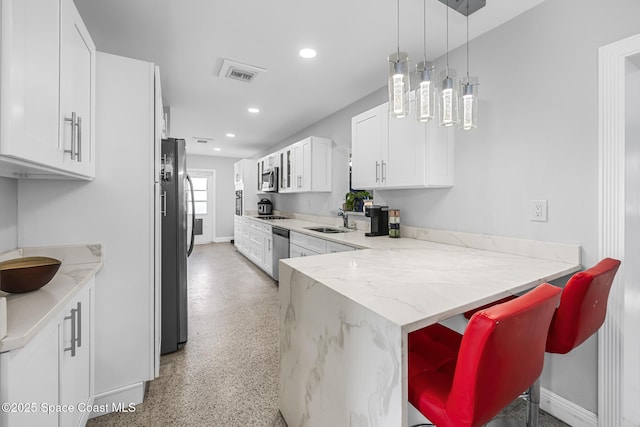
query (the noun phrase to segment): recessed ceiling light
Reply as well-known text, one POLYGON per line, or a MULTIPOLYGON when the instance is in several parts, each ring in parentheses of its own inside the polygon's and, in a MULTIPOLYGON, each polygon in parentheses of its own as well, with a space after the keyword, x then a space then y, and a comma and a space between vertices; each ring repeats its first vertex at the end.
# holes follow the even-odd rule
POLYGON ((259 108, 253 107, 249 107, 248 110, 248 112, 253 113, 255 114, 260 112, 259 108))
POLYGON ((310 48, 304 48, 299 51, 299 55, 303 58, 308 59, 314 58, 316 56, 316 52, 314 49, 310 48))
POLYGON ((226 137, 230 138, 234 138, 236 135, 233 133, 226 133, 226 137))
POLYGON ((217 151, 221 151, 221 148, 217 147, 216 147, 212 150, 217 151))

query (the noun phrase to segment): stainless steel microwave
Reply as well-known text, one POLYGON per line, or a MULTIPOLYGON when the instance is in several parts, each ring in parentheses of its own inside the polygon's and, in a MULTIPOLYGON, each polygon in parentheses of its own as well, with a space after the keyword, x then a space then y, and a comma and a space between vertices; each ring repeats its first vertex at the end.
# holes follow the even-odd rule
POLYGON ((261 186, 261 190, 265 192, 278 192, 278 168, 274 166, 274 168, 266 170, 262 173, 261 186))

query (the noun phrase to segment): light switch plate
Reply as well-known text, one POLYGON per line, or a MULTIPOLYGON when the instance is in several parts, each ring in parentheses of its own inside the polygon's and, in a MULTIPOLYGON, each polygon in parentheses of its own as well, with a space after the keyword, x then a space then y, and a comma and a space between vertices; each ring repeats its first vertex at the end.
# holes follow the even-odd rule
POLYGON ((530 200, 530 221, 547 222, 548 218, 548 205, 547 200, 530 200))

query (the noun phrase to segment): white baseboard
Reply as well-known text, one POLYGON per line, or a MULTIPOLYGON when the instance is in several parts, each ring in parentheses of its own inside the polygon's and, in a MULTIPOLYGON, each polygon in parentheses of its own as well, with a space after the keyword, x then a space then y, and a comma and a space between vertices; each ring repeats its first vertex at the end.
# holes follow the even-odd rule
POLYGON ((546 389, 541 388, 540 401, 540 408, 544 411, 550 414, 573 427, 598 427, 598 419, 597 415, 562 397, 546 389))
POLYGON ((135 411, 135 405, 143 402, 146 382, 141 382, 124 387, 99 394, 95 396, 92 408, 97 409, 91 412, 89 419, 113 412, 131 412, 135 411))
POLYGON ((228 237, 218 237, 214 239, 214 243, 219 243, 230 242, 235 238, 232 236, 228 237))

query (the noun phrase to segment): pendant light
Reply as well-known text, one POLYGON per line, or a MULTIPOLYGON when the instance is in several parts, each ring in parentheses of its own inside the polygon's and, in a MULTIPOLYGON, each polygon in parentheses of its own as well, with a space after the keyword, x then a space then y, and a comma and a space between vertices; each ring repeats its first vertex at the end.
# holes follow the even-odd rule
POLYGON ((446 17, 446 67, 444 71, 440 73, 439 79, 442 83, 439 99, 439 126, 449 127, 455 125, 458 120, 458 104, 457 89, 454 82, 456 73, 454 69, 449 69, 449 2, 447 0, 446 17))
POLYGON ((465 130, 471 130, 477 128, 478 104, 478 86, 479 82, 477 77, 470 77, 469 70, 469 4, 467 1, 466 28, 466 49, 467 71, 466 77, 462 78, 460 81, 460 93, 461 93, 459 109, 461 113, 461 118, 459 122, 460 129, 465 130))
POLYGON ((388 57, 388 80, 389 102, 389 114, 394 117, 399 118, 405 118, 409 113, 410 108, 409 99, 410 84, 409 69, 409 59, 407 53, 401 52, 399 47, 400 31, 400 17, 399 6, 400 0, 397 0, 397 28, 398 36, 397 51, 388 57))
POLYGON ((416 80, 418 83, 416 90, 416 119, 421 122, 425 122, 433 119, 434 114, 435 94, 435 88, 431 78, 434 71, 432 64, 427 62, 426 55, 426 46, 427 44, 426 31, 427 11, 426 0, 422 2, 424 7, 423 14, 423 61, 417 64, 416 69, 416 80))

